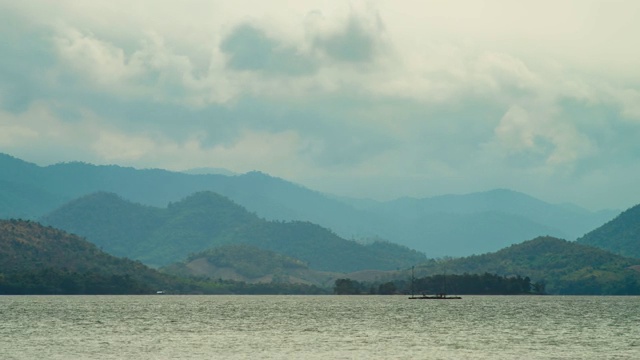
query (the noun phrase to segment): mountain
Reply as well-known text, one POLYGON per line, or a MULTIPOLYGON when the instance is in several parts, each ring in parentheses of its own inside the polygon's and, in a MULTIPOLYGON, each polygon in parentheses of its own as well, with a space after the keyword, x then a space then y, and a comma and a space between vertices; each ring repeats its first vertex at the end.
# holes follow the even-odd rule
POLYGON ((311 268, 317 270, 345 272, 367 269, 387 270, 405 267, 426 260, 425 255, 398 245, 376 242, 366 245, 344 239, 327 229, 308 222, 294 221, 290 222, 270 221, 261 218, 221 195, 210 192, 200 192, 187 197, 181 201, 169 204, 166 208, 156 208, 133 203, 111 193, 98 193, 85 196, 71 202, 42 218, 42 222, 81 235, 110 253, 140 260, 153 266, 160 266, 185 259, 189 254, 228 244, 246 244, 303 260, 311 268))
POLYGON ((490 211, 465 214, 457 213, 437 212, 417 217, 409 217, 401 218, 399 213, 396 220, 396 234, 395 239, 402 239, 401 243, 411 248, 421 249, 431 257, 459 257, 499 250, 516 242, 520 242, 544 234, 558 234, 558 230, 540 224, 519 216, 490 211))
POLYGON ((311 269, 302 261, 270 251, 247 245, 241 244, 239 245, 227 245, 211 249, 195 254, 190 255, 185 261, 171 264, 160 269, 165 272, 181 276, 198 276, 216 279, 242 281, 248 283, 295 283, 322 286, 326 288, 332 286, 334 280, 343 274, 316 271, 311 269))
POLYGON ((204 167, 200 167, 202 168, 195 168, 182 171, 182 173, 194 175, 201 175, 216 174, 230 176, 234 176, 238 175, 238 174, 226 169, 222 168, 204 167))
POLYGON ((574 239, 611 219, 617 212, 611 211, 590 212, 576 206, 550 204, 521 193, 504 189, 461 195, 446 195, 422 199, 404 198, 382 203, 354 203, 358 208, 363 209, 382 217, 394 217, 398 225, 399 237, 405 239, 402 244, 433 254, 455 256, 461 256, 499 250, 503 247, 542 235, 550 235, 561 238, 574 239), (429 242, 431 252, 418 245, 426 238, 441 239, 429 242))
POLYGON ((532 281, 546 283, 547 292, 553 294, 575 294, 616 295, 629 294, 640 295, 640 273, 637 269, 640 260, 622 257, 600 249, 551 237, 538 237, 538 238, 508 247, 497 252, 444 261, 431 261, 415 268, 418 275, 447 273, 454 274, 478 274, 487 273, 512 276, 519 275, 530 277, 532 281))
POLYGON ((111 294, 124 293, 154 293, 158 289, 172 287, 176 281, 172 278, 146 267, 142 263, 126 259, 119 259, 100 250, 94 245, 78 237, 50 227, 46 227, 34 222, 21 220, 0 220, 0 293, 107 293, 111 294))
POLYGON ((640 259, 640 205, 637 205, 623 212, 613 220, 579 238, 577 242, 582 244, 589 245, 610 251, 616 254, 640 259))
POLYGON ((449 195, 421 199, 405 198, 387 202, 346 199, 324 194, 260 172, 252 172, 235 176, 216 174, 195 175, 156 169, 138 169, 115 166, 100 166, 75 162, 41 167, 0 153, 0 218, 19 217, 29 219, 37 219, 67 202, 82 196, 101 191, 114 193, 130 201, 154 207, 164 207, 173 202, 177 202, 195 192, 208 191, 219 193, 267 220, 311 222, 330 229, 342 238, 351 239, 379 238, 416 249, 431 257, 448 256, 463 256, 491 251, 541 235, 549 235, 573 240, 612 219, 617 213, 612 211, 591 212, 576 206, 550 204, 520 193, 507 190, 500 190, 462 195, 449 195))
POLYGON ((194 175, 157 169, 136 169, 112 165, 100 166, 77 162, 63 163, 42 167, 0 153, 0 181, 14 185, 35 189, 32 196, 27 189, 21 195, 5 187, 0 187, 0 197, 16 197, 11 203, 0 202, 0 214, 5 218, 18 217, 36 219, 69 201, 94 192, 111 192, 137 203, 159 207, 178 201, 196 192, 211 191, 224 195, 253 212, 269 220, 308 221, 324 225, 348 238, 373 236, 383 232, 380 219, 322 194, 281 179, 258 172, 250 172, 242 175, 230 176, 215 174, 194 175))
POLYGON ((54 192, 50 192, 38 182, 39 167, 4 154, 0 154, 0 219, 17 218, 35 218, 37 214, 42 214, 56 207, 64 201, 63 197, 59 196, 54 192))
POLYGON ((51 227, 46 227, 36 222, 11 219, 13 220, 0 220, 0 294, 155 294, 159 288, 169 293, 203 294, 320 294, 328 291, 313 285, 269 282, 271 283, 247 284, 243 282, 181 278, 154 270, 137 261, 115 257, 104 252, 93 244, 79 237, 51 227))

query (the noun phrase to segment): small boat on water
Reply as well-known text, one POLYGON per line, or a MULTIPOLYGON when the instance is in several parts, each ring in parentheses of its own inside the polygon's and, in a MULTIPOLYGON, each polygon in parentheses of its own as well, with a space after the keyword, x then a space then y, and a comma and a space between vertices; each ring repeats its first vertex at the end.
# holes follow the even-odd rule
POLYGON ((431 295, 427 295, 423 294, 418 296, 414 295, 410 295, 409 299, 415 299, 436 300, 444 300, 463 299, 459 296, 450 296, 444 293, 438 293, 440 294, 431 295))
POLYGON ((433 295, 425 295, 427 294, 415 295, 414 292, 414 284, 415 282, 414 267, 412 267, 411 291, 411 296, 407 299, 418 300, 448 300, 463 299, 459 296, 453 296, 447 295, 446 290, 446 275, 444 276, 443 283, 444 281, 443 287, 444 291, 440 293, 433 295))

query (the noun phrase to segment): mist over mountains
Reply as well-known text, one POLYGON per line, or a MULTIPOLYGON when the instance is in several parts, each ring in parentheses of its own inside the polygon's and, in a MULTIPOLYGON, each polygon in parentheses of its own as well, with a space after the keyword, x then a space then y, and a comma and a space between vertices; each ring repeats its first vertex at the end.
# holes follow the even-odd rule
POLYGON ((158 169, 140 170, 115 166, 98 166, 82 163, 68 163, 42 167, 0 154, 0 217, 31 219, 83 237, 88 241, 26 220, 4 220, 0 253, 4 264, 0 271, 6 274, 0 285, 4 293, 138 293, 165 286, 179 292, 302 293, 327 292, 333 281, 345 276, 373 287, 392 282, 397 289, 407 289, 407 269, 415 265, 419 275, 474 273, 520 278, 527 276, 553 294, 640 294, 640 224, 639 205, 620 214, 610 211, 592 212, 570 204, 553 205, 521 193, 503 189, 463 195, 446 195, 424 199, 402 198, 387 202, 341 198, 317 192, 259 172, 235 175, 177 173, 158 169), (97 268, 69 268, 66 264, 86 264, 97 263, 97 268), (143 263, 173 275, 170 279, 146 267, 143 263), (71 247, 58 240, 73 238, 71 247), (119 260, 111 255, 139 261, 119 260))
POLYGON ((63 163, 42 167, 0 153, 0 218, 15 218, 38 219, 66 203, 82 196, 99 191, 114 193, 129 201, 149 206, 164 207, 173 202, 177 202, 198 191, 211 191, 224 196, 267 220, 290 221, 308 221, 330 229, 343 238, 364 241, 382 239, 410 247, 426 254, 430 257, 471 255, 491 251, 541 235, 548 235, 573 240, 612 219, 618 213, 614 211, 592 212, 575 206, 550 204, 521 193, 503 189, 464 195, 447 195, 423 199, 403 198, 387 202, 343 199, 317 192, 279 178, 256 172, 233 176, 214 174, 193 175, 157 169, 138 169, 116 166, 99 166, 83 163, 63 163))

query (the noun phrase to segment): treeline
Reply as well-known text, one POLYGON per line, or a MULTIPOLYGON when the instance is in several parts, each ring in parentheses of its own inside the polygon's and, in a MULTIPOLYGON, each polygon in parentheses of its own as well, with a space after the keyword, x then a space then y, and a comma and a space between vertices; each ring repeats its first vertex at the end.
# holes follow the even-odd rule
POLYGON ((35 294, 39 295, 52 294, 68 295, 85 294, 95 295, 102 294, 142 294, 156 292, 152 288, 128 275, 119 275, 115 274, 109 275, 95 271, 80 273, 63 269, 46 268, 41 270, 6 273, 0 273, 0 294, 4 295, 11 294, 35 294))
POLYGON ((330 290, 324 289, 313 285, 271 282, 272 283, 260 283, 250 284, 245 282, 231 281, 226 280, 224 281, 220 281, 220 283, 227 294, 260 295, 323 295, 328 294, 330 290))
POLYGON ((98 271, 78 272, 65 269, 46 268, 41 270, 0 273, 0 295, 121 295, 154 294, 160 290, 168 294, 260 294, 264 295, 277 294, 281 295, 296 294, 326 294, 330 291, 312 285, 280 283, 249 284, 244 282, 189 278, 168 278, 164 285, 154 287, 128 274, 105 274, 98 271))
POLYGON ((459 275, 437 275, 415 279, 414 281, 399 280, 381 283, 377 282, 361 282, 350 279, 336 279, 334 286, 334 293, 340 295, 375 294, 383 295, 402 294, 432 294, 447 293, 463 295, 506 295, 545 294, 545 284, 541 282, 532 283, 529 277, 513 276, 501 276, 489 273, 479 274, 470 274, 466 273, 459 275))

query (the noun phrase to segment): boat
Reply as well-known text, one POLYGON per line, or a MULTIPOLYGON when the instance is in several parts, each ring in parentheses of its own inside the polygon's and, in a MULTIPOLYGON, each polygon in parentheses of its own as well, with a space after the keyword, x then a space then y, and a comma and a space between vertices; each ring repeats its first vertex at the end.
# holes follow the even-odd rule
POLYGON ((422 295, 415 295, 414 292, 415 275, 414 274, 414 267, 412 267, 411 291, 411 296, 407 299, 418 300, 450 300, 463 299, 459 296, 451 296, 446 293, 446 274, 444 277, 444 282, 443 287, 444 291, 440 293, 432 295, 420 294, 422 295))
POLYGON ((441 293, 433 295, 429 295, 423 294, 418 296, 414 295, 410 295, 409 299, 421 299, 430 300, 428 299, 435 300, 444 300, 463 299, 459 296, 452 296, 448 295, 445 293, 441 293))

